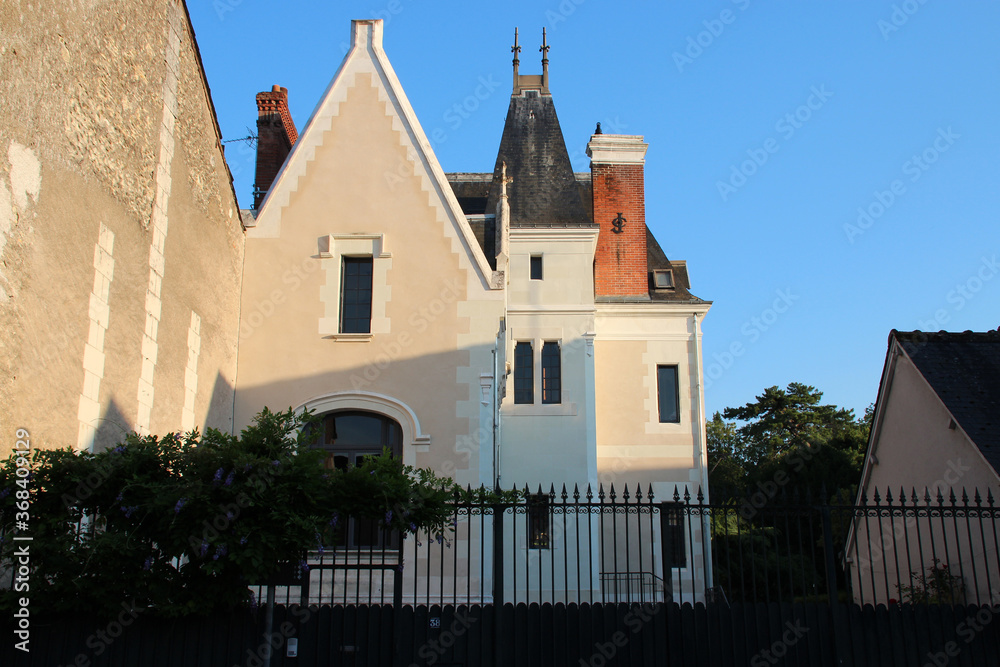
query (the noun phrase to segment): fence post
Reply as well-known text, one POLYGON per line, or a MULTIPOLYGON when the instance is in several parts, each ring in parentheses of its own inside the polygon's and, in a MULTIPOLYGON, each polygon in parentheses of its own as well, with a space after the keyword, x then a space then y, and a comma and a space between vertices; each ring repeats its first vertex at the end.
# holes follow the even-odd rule
MULTIPOLYGON (((504 536, 503 523, 505 508, 503 504, 497 503, 492 506, 493 518, 493 550, 492 575, 494 619, 493 628, 494 666, 503 664, 502 655, 503 639, 506 635, 503 620, 504 590, 504 563, 503 552, 504 536)), ((500 493, 499 485, 495 492, 500 493)))
POLYGON ((828 600, 832 611, 837 599, 836 570, 834 558, 835 558, 832 531, 832 523, 829 502, 825 502, 821 507, 821 511, 824 539, 824 546, 826 569, 827 588, 828 600))

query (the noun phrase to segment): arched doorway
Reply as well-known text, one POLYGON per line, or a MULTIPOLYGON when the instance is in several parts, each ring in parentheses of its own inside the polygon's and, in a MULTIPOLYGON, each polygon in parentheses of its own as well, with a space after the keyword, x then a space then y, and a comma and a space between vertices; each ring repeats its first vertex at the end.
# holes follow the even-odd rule
MULTIPOLYGON (((318 421, 308 428, 318 430, 318 436, 311 447, 325 451, 324 466, 328 469, 346 470, 350 467, 360 466, 366 456, 377 456, 387 449, 395 458, 402 458, 403 430, 397 421, 383 414, 361 410, 338 410, 319 415, 318 421)), ((340 525, 336 533, 336 544, 338 548, 377 549, 398 547, 399 537, 397 533, 385 531, 378 520, 350 518, 346 526, 340 525)))
POLYGON ((342 410, 321 415, 320 420, 314 428, 319 429, 319 436, 313 446, 326 452, 324 466, 329 469, 346 469, 350 466, 359 466, 365 456, 381 454, 384 449, 388 449, 394 457, 402 457, 402 428, 396 420, 378 413, 359 410, 342 410))

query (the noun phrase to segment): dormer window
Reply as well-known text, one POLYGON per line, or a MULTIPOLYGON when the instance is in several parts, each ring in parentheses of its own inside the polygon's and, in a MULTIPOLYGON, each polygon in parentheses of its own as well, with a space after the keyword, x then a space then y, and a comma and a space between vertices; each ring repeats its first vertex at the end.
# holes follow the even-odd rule
POLYGON ((655 289, 672 289, 674 286, 672 274, 672 270, 657 270, 653 272, 653 285, 655 289))

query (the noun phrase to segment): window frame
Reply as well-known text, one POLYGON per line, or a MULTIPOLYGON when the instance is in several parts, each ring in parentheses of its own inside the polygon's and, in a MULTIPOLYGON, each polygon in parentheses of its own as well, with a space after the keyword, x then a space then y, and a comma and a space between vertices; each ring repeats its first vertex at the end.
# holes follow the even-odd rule
POLYGON ((658 269, 652 271, 653 277, 653 288, 659 290, 667 290, 674 289, 675 286, 673 278, 672 270, 668 269, 658 269), (667 282, 670 284, 663 286, 657 285, 657 276, 666 276, 667 282))
POLYGON ((534 346, 533 341, 515 341, 514 352, 514 404, 534 404, 534 346), (527 358, 525 359, 523 350, 527 349, 527 358))
POLYGON ((679 382, 679 366, 676 364, 657 364, 656 369, 657 408, 658 423, 681 423, 681 418, 679 382), (664 418, 664 404, 665 398, 670 399, 664 396, 664 383, 660 371, 672 370, 673 374, 673 384, 672 388, 673 396, 673 403, 674 419, 664 418))
POLYGON ((539 281, 543 280, 544 272, 543 255, 539 254, 533 254, 529 256, 529 279, 535 281, 539 281))
POLYGON ((661 508, 661 530, 665 533, 661 536, 664 552, 664 559, 669 566, 668 570, 684 569, 688 566, 687 551, 686 518, 684 507, 681 503, 662 503, 661 508))
POLYGON ((372 316, 374 285, 374 258, 370 255, 346 255, 341 258, 340 302, 338 331, 342 334, 370 334, 372 327, 372 316), (353 316, 348 317, 347 313, 348 307, 356 307, 360 305, 367 306, 367 318, 353 316), (348 277, 356 278, 360 280, 367 278, 367 285, 348 288, 348 277), (348 276, 349 268, 355 266, 367 266, 367 276, 363 272, 354 276, 348 276), (367 301, 361 300, 354 302, 348 302, 349 295, 362 295, 367 292, 367 301), (366 322, 364 329, 354 329, 362 322, 366 322), (350 329, 347 322, 351 322, 350 329))
POLYGON ((527 533, 526 538, 526 545, 528 549, 541 550, 547 550, 552 548, 552 513, 553 504, 548 494, 542 493, 540 494, 530 494, 525 498, 526 506, 525 512, 527 533))
POLYGON ((562 384, 561 361, 561 346, 559 341, 543 341, 541 353, 541 386, 542 404, 561 404, 561 388, 562 384), (555 350, 554 357, 551 350, 555 350), (555 364, 551 364, 553 357, 555 364))

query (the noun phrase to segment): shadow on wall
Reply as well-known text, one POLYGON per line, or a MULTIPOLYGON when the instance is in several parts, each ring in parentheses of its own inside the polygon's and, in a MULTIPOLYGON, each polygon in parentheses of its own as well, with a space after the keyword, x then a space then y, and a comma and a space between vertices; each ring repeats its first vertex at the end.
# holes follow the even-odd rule
POLYGON ((114 447, 121 443, 133 430, 133 421, 126 418, 120 409, 116 401, 112 400, 98 423, 92 452, 98 453, 114 447))

